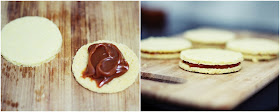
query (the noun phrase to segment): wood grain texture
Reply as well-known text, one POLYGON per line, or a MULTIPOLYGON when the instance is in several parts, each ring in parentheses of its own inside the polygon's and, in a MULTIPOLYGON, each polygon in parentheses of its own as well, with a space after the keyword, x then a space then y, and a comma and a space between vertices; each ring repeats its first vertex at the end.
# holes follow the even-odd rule
MULTIPOLYGON (((211 75, 189 72, 179 68, 178 63, 181 59, 165 60, 155 60, 145 59, 141 58, 141 72, 142 76, 141 85, 141 93, 151 98, 154 98, 166 102, 168 102, 180 105, 185 105, 192 106, 204 109, 219 109, 224 110, 232 109, 241 103, 264 87, 279 75, 279 59, 275 59, 271 61, 263 61, 258 63, 254 63, 250 61, 245 61, 241 63, 242 68, 241 71, 234 73, 219 75, 211 75)), ((274 38, 275 42, 279 38, 274 38)))
POLYGON ((73 58, 77 51, 82 45, 99 40, 110 40, 125 44, 135 52, 138 57, 139 55, 139 2, 1 2, 2 22, 1 20, 2 27, 10 21, 23 16, 40 16, 48 18, 56 24, 59 28, 63 38, 62 49, 56 56, 57 57, 49 62, 33 68, 29 67, 22 67, 16 66, 8 62, 2 57, 1 60, 1 110, 139 110, 139 77, 134 84, 127 89, 121 92, 112 94, 99 94, 88 90, 84 88, 74 79, 71 67, 73 58))

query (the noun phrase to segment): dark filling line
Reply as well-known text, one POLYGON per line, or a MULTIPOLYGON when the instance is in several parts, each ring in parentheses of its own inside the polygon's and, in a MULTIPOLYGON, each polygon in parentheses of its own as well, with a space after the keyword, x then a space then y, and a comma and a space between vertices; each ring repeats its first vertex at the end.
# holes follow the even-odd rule
POLYGON ((211 68, 222 69, 232 68, 240 65, 241 63, 240 62, 235 64, 227 65, 209 65, 199 64, 195 64, 182 60, 183 62, 184 63, 190 66, 191 67, 207 68, 211 68))
POLYGON ((142 53, 151 54, 177 54, 181 52, 182 51, 174 52, 151 52, 145 51, 141 51, 142 53))
POLYGON ((275 54, 254 54, 242 53, 245 55, 249 55, 262 56, 278 56, 275 54))

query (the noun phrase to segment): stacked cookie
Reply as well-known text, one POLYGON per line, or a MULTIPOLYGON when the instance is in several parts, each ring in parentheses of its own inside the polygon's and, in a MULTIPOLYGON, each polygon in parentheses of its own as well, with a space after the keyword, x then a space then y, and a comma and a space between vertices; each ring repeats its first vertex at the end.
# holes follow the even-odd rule
POLYGON ((185 32, 183 36, 187 39, 191 41, 193 45, 193 48, 224 48, 226 43, 227 42, 234 39, 235 38, 235 34, 232 32, 225 30, 210 28, 198 28, 200 29, 195 29, 185 32))
POLYGON ((253 62, 257 62, 260 60, 269 60, 274 59, 278 57, 279 50, 279 46, 278 43, 270 40, 264 39, 249 38, 245 38, 245 39, 234 40, 227 43, 226 48, 227 49, 235 51, 240 52, 243 54, 244 59, 248 60, 252 60, 253 62))
POLYGON ((147 39, 141 41, 141 57, 145 58, 154 59, 170 59, 179 58, 180 56, 180 52, 187 49, 191 48, 191 43, 185 39, 168 37, 151 37, 147 39))
POLYGON ((204 48, 206 49, 193 49, 182 51, 180 56, 181 60, 179 63, 179 65, 182 69, 194 72, 212 74, 218 74, 235 72, 240 70, 241 68, 241 63, 243 60, 242 54, 237 52, 231 51, 226 50, 209 48, 210 49, 204 48))

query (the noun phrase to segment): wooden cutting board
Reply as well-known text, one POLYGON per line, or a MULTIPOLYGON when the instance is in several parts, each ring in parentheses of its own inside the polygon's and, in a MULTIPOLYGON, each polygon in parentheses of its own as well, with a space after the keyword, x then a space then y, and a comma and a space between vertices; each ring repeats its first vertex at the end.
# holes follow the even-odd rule
MULTIPOLYGON (((232 109, 254 94, 264 87, 270 82, 274 79, 278 77, 279 73, 279 59, 275 59, 271 61, 263 61, 258 63, 254 63, 249 61, 245 61, 241 63, 242 68, 241 71, 235 73, 219 75, 211 75, 189 72, 179 68, 178 63, 181 59, 165 60, 151 60, 141 58, 141 73, 142 77, 141 84, 141 93, 146 96, 160 100, 164 102, 168 102, 184 106, 192 106, 203 109, 226 110, 232 109)), ((278 41, 278 37, 273 39, 278 41)))
POLYGON ((49 62, 33 68, 29 67, 22 67, 16 66, 8 62, 2 57, 1 60, 1 110, 139 110, 139 79, 131 86, 127 89, 121 92, 112 94, 99 94, 88 90, 82 87, 74 78, 71 68, 73 58, 77 51, 82 45, 103 39, 116 41, 124 44, 130 47, 139 57, 139 2, 1 2, 2 22, 1 20, 2 27, 10 21, 23 16, 40 16, 48 18, 56 24, 59 28, 63 38, 62 50, 55 56, 57 57, 49 62))

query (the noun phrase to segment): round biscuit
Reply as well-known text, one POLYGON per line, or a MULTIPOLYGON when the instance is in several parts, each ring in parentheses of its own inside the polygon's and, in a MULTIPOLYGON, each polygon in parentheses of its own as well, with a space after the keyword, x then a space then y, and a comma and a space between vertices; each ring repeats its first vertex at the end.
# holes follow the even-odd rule
POLYGON ((182 51, 180 55, 180 58, 185 61, 196 64, 214 65, 222 65, 235 64, 240 62, 243 61, 243 57, 241 53, 236 52, 227 50, 217 49, 210 48, 208 49, 204 48, 206 49, 190 49, 182 51))
POLYGON ((62 36, 57 26, 53 22, 48 19, 43 17, 33 16, 24 16, 26 17, 19 18, 12 21, 5 25, 1 33, 1 55, 7 60, 15 65, 19 66, 30 67, 38 66, 44 63, 48 62, 54 58, 56 54, 60 51, 62 43, 62 36))
POLYGON ((192 46, 190 42, 182 38, 163 37, 159 37, 155 38, 156 37, 150 37, 150 38, 142 40, 141 43, 141 51, 154 52, 162 53, 175 52, 179 52, 186 49, 191 48, 191 46, 192 46))
POLYGON ((227 42, 226 46, 226 50, 227 49, 243 53, 250 54, 268 54, 273 54, 278 55, 279 51, 279 45, 278 43, 271 40, 265 39, 250 38, 247 38, 243 39, 235 40, 227 42))
POLYGON ((139 72, 139 63, 138 58, 134 52, 125 45, 105 40, 101 40, 94 42, 83 46, 79 49, 74 57, 73 63, 72 66, 72 70, 77 81, 79 83, 84 87, 92 91, 99 93, 113 93, 121 91, 127 88, 135 82, 138 76, 139 72), (85 69, 88 63, 88 47, 93 44, 95 44, 96 43, 111 43, 115 45, 116 45, 123 55, 125 59, 128 63, 129 64, 129 68, 127 72, 120 76, 114 79, 100 88, 98 88, 95 81, 87 77, 86 78, 82 78, 82 73, 85 69))
POLYGON ((184 33, 184 37, 191 41, 192 42, 208 44, 225 44, 226 42, 231 40, 235 38, 235 33, 225 30, 220 29, 208 28, 197 28, 199 29, 195 29, 187 31, 184 33))

